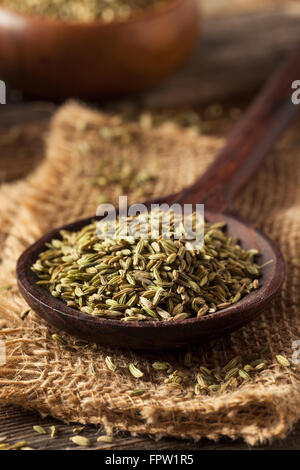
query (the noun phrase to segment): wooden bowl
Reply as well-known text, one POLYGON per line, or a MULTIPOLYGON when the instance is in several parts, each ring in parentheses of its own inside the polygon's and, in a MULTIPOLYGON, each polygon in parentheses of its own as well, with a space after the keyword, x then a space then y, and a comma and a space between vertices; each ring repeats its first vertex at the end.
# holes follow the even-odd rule
POLYGON ((196 0, 170 0, 165 4, 144 10, 136 14, 126 21, 115 21, 107 24, 101 21, 88 23, 64 21, 20 14, 0 7, 0 79, 33 95, 45 98, 63 99, 69 97, 77 97, 85 99, 96 99, 133 93, 142 91, 157 84, 171 74, 182 64, 193 48, 198 34, 198 13, 196 0))

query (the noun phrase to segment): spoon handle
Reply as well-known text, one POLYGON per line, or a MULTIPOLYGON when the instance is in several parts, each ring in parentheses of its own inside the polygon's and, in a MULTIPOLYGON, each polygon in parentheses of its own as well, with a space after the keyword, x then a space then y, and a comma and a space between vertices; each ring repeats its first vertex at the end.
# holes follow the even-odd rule
POLYGON ((188 203, 204 203, 206 208, 218 212, 222 212, 231 206, 234 199, 251 177, 271 149, 282 132, 287 126, 292 117, 297 113, 298 106, 292 103, 292 84, 295 79, 300 80, 300 51, 298 51, 271 77, 229 137, 227 144, 219 153, 210 167, 194 184, 175 195, 171 202, 188 203))

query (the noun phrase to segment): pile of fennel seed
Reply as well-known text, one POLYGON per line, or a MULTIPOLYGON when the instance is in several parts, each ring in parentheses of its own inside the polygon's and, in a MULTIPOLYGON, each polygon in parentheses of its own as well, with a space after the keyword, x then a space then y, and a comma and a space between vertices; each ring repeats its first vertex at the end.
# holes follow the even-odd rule
POLYGON ((76 232, 60 231, 61 239, 53 239, 45 248, 32 267, 38 278, 37 284, 46 287, 54 297, 62 300, 69 306, 77 309, 86 314, 124 321, 160 321, 181 320, 210 314, 236 303, 243 297, 259 287, 259 278, 261 274, 261 267, 255 262, 258 252, 254 249, 246 251, 239 245, 236 239, 226 234, 224 223, 204 224, 204 243, 201 250, 193 250, 186 238, 175 239, 172 225, 168 238, 150 236, 146 239, 130 237, 110 238, 100 239, 97 234, 97 225, 96 221, 76 232))

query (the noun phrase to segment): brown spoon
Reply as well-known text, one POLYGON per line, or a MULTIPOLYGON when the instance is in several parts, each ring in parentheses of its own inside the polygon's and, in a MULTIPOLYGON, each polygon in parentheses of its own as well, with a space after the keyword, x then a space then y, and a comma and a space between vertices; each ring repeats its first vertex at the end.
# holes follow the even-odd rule
POLYGON ((168 2, 142 10, 125 21, 116 20, 109 23, 101 21, 87 22, 73 22, 19 13, 0 7, 0 75, 1 79, 35 96, 58 99, 73 97, 92 100, 140 92, 158 84, 180 67, 189 55, 197 40, 199 19, 196 0, 169 0, 168 2))
MULTIPOLYGON (((228 225, 228 232, 239 239, 245 249, 256 248, 262 253, 261 262, 273 261, 263 268, 261 287, 243 298, 237 303, 225 309, 203 317, 187 319, 182 321, 156 322, 124 322, 90 316, 67 306, 64 302, 55 298, 44 288, 36 284, 37 278, 30 268, 44 248, 45 243, 59 236, 60 228, 48 233, 25 251, 20 258, 17 265, 17 276, 20 291, 28 303, 39 315, 58 328, 71 334, 99 344, 136 349, 145 349, 149 350, 180 347, 203 341, 241 327, 265 310, 280 288, 285 276, 285 265, 282 255, 274 243, 240 216, 232 207, 231 203, 235 196, 249 179, 295 113, 297 107, 291 103, 291 82, 300 76, 300 54, 298 53, 268 83, 230 137, 226 146, 203 176, 190 187, 177 194, 166 197, 158 202, 205 203, 205 215, 208 221, 225 220, 228 225)), ((93 217, 62 227, 70 231, 76 231, 92 221, 93 217)))

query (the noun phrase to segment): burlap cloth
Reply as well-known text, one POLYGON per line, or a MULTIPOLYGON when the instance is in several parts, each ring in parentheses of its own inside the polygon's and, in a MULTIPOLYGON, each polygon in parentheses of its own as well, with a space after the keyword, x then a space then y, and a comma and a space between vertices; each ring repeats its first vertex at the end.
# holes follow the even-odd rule
MULTIPOLYGON (((150 126, 147 117, 139 123, 126 124, 132 139, 127 146, 99 137, 99 129, 103 126, 119 126, 121 118, 88 110, 74 103, 69 103, 59 110, 52 123, 45 160, 29 177, 16 183, 3 184, 0 190, 1 261, 0 286, 13 285, 12 289, 0 292, 0 339, 5 340, 7 349, 7 364, 0 368, 0 403, 17 405, 70 422, 103 424, 108 432, 122 430, 137 433, 198 439, 204 436, 215 439, 223 436, 240 437, 252 444, 276 437, 283 437, 300 416, 300 371, 280 366, 275 359, 277 353, 291 358, 293 341, 300 338, 299 291, 300 269, 300 168, 298 131, 296 124, 282 140, 238 202, 241 212, 267 233, 280 245, 287 262, 287 278, 281 294, 260 318, 228 337, 193 349, 194 365, 188 370, 182 391, 171 390, 164 382, 165 372, 156 371, 150 366, 154 360, 166 360, 182 370, 183 352, 154 354, 123 352, 101 348, 97 351, 87 348, 74 353, 64 351, 50 338, 54 330, 32 312, 23 323, 20 319, 20 312, 27 306, 16 288, 15 267, 17 258, 24 248, 50 229, 81 217, 94 214, 100 192, 87 183, 87 178, 93 174, 101 158, 115 159, 122 156, 140 168, 147 168, 160 174, 158 181, 153 184, 152 195, 156 196, 176 191, 193 181, 205 168, 223 142, 221 138, 198 136, 194 131, 182 129, 168 123, 156 128, 150 126), (210 367, 222 365, 237 354, 259 356, 267 344, 269 350, 263 354, 269 364, 266 370, 256 374, 252 380, 235 389, 198 396, 194 395, 195 377, 201 363, 210 367), (143 379, 136 379, 129 374, 127 365, 135 359, 139 361, 145 373, 143 379), (109 353, 119 368, 112 373, 105 365, 104 359, 109 353), (131 391, 138 388, 147 389, 145 395, 132 397, 131 391), (91 374, 88 366, 92 363, 97 374, 91 374)), ((115 200, 118 193, 109 185, 106 192, 115 200)))

